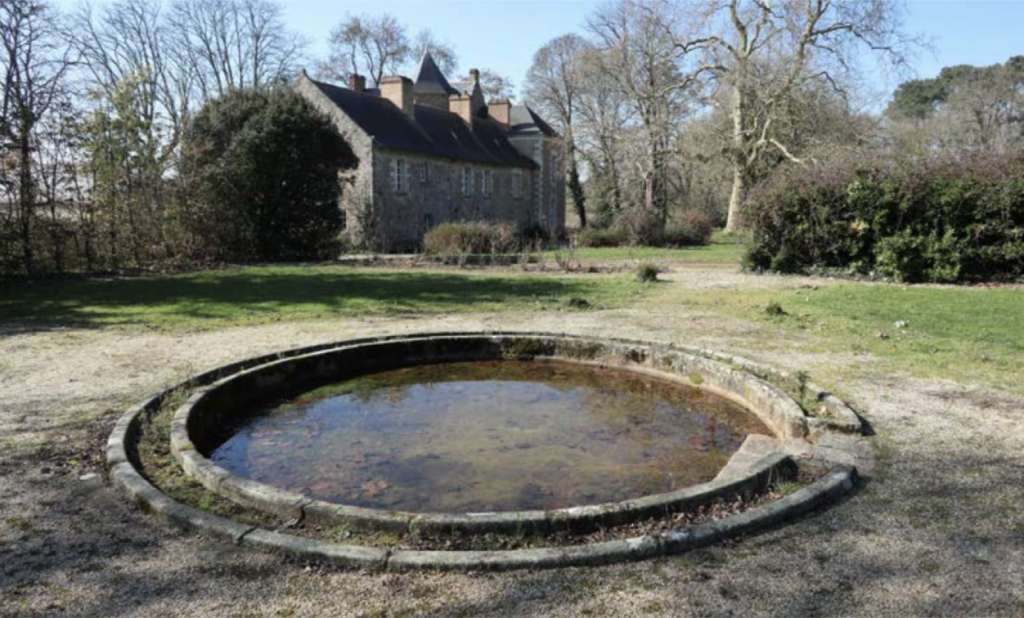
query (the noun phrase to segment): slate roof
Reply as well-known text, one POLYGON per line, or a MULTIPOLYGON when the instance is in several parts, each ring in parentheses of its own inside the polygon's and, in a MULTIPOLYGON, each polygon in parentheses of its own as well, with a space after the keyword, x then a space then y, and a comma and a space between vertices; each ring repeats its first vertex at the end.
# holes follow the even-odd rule
POLYGON ((458 94, 457 90, 451 86, 437 65, 428 50, 424 55, 421 61, 417 76, 414 81, 414 92, 422 94, 443 94, 447 95, 458 94))
POLYGON ((531 109, 525 105, 520 105, 511 107, 510 114, 510 132, 513 135, 532 134, 542 133, 541 134, 552 137, 558 137, 558 133, 531 109))
POLYGON ((460 80, 450 83, 453 89, 456 93, 467 94, 471 94, 473 91, 473 82, 468 80, 460 80))
POLYGON ((457 114, 425 106, 415 105, 413 117, 408 116, 387 99, 317 81, 309 80, 336 105, 378 145, 384 148, 463 161, 499 166, 535 169, 537 164, 518 152, 507 139, 507 134, 495 121, 485 118, 473 118, 472 130, 457 114))

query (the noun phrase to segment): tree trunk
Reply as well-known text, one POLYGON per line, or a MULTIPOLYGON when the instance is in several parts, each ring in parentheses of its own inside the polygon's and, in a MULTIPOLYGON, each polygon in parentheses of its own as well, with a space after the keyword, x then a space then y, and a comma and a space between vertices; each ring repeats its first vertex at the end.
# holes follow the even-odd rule
POLYGON ((575 211, 579 220, 580 228, 587 228, 587 223, 585 196, 579 174, 579 170, 577 164, 575 147, 570 138, 567 142, 568 184, 575 211))
POLYGON ((742 205, 746 195, 747 161, 744 128, 745 130, 745 103, 743 95, 742 78, 733 87, 732 114, 733 127, 732 146, 732 155, 733 181, 725 230, 729 232, 735 232, 743 225, 740 219, 742 205))
POLYGON ((34 190, 31 169, 31 145, 29 139, 31 125, 23 120, 20 124, 20 132, 18 144, 19 150, 19 195, 23 256, 23 264, 26 274, 30 276, 34 273, 34 254, 32 244, 32 218, 34 210, 34 190))
POLYGON ((652 151, 650 155, 650 169, 646 180, 645 193, 645 206, 648 211, 654 213, 663 226, 667 220, 667 199, 666 164, 664 152, 660 141, 652 140, 652 151))
POLYGON ((746 185, 746 171, 739 162, 734 160, 733 165, 733 180, 732 187, 725 230, 727 232, 735 232, 742 226, 741 215, 741 207, 745 197, 746 185))
POLYGON ((617 215, 621 210, 621 201, 622 199, 619 175, 617 165, 613 155, 607 150, 605 154, 606 160, 606 167, 610 181, 611 189, 612 212, 617 215))
POLYGON ((117 204, 117 200, 111 200, 109 206, 108 232, 109 236, 110 263, 112 268, 116 269, 120 267, 120 258, 118 242, 118 227, 117 204))

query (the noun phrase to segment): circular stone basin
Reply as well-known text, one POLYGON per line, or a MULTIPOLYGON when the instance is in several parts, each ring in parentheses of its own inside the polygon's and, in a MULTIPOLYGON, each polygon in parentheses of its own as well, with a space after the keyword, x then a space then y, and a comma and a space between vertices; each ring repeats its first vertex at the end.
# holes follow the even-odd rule
POLYGON ((192 377, 134 406, 116 423, 106 446, 110 481, 139 506, 174 525, 247 547, 333 564, 388 570, 475 570, 587 566, 676 554, 769 528, 834 501, 854 488, 857 463, 865 456, 861 420, 845 403, 806 380, 730 355, 681 345, 550 333, 428 333, 355 339, 278 352, 229 364, 192 377), (442 535, 586 533, 653 519, 670 527, 623 538, 511 549, 410 549, 391 546, 392 535, 386 548, 286 533, 297 525, 316 532, 335 525, 447 541, 442 535), (251 512, 232 519, 197 507, 177 501, 148 479, 139 448, 165 444, 164 412, 186 392, 189 398, 172 411, 169 430, 170 451, 186 475, 220 497, 273 517, 254 525, 251 512), (826 474, 779 499, 702 523, 681 521, 674 516, 761 494, 806 464, 826 474), (565 508, 523 509, 533 500, 597 501, 614 477, 624 493, 654 491, 640 497, 565 508), (494 485, 500 472, 518 466, 521 474, 508 474, 505 481, 520 487, 481 498, 487 489, 472 486, 472 475, 490 469, 494 485), (290 489, 282 478, 300 468, 309 454, 333 452, 324 470, 313 468, 290 489), (417 491, 419 475, 470 474, 440 487, 437 498, 417 491), (389 462, 353 441, 387 434, 386 447, 403 446, 389 462), (460 500, 465 508, 511 500, 513 511, 428 510, 460 500), (586 491, 575 468, 591 468, 608 474, 586 491), (382 465, 375 476, 361 483, 343 477, 382 465), (815 406, 805 409, 779 387, 797 391, 815 406), (713 473, 729 457, 713 480, 672 489, 713 473), (443 462, 443 454, 465 456, 469 462, 443 462), (279 464, 260 460, 263 445, 279 464), (544 418, 547 397, 560 403, 544 418), (686 459, 683 465, 670 464, 677 451, 686 459), (270 474, 278 485, 252 480, 270 474), (464 446, 479 441, 483 453, 464 446), (473 488, 475 499, 457 495, 473 488), (401 507, 374 506, 392 500, 401 507), (547 466, 559 473, 542 478, 547 466), (645 459, 652 473, 641 474, 645 459), (402 510, 422 504, 425 511, 402 510), (406 407, 410 397, 422 406, 406 407))
POLYGON ((772 433, 742 406, 708 390, 639 373, 554 360, 493 360, 416 365, 335 381, 287 398, 250 406, 209 454, 210 461, 238 477, 327 502, 416 513, 546 510, 629 500, 712 481, 749 434, 772 433))
MULTIPOLYGON (((814 427, 798 404, 777 388, 735 365, 733 360, 660 344, 537 333, 447 334, 443 333, 366 339, 314 347, 248 361, 211 372, 174 413, 170 428, 170 449, 185 473, 211 491, 239 504, 291 521, 396 531, 442 533, 586 531, 704 507, 765 490, 791 463, 781 445, 802 443, 814 427)), ((839 409, 822 393, 822 406, 839 409)))

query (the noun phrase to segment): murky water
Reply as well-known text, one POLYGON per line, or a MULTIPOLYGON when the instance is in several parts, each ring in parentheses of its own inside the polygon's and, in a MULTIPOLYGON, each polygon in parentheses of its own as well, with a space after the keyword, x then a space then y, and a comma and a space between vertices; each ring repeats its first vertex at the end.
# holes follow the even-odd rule
POLYGON ((701 391, 621 371, 596 370, 568 363, 500 361, 421 366, 378 374, 325 387, 269 408, 256 416, 211 454, 215 462, 238 475, 324 500, 362 506, 407 511, 475 512, 557 508, 629 499, 711 480, 749 433, 767 433, 754 418, 734 404, 701 391))

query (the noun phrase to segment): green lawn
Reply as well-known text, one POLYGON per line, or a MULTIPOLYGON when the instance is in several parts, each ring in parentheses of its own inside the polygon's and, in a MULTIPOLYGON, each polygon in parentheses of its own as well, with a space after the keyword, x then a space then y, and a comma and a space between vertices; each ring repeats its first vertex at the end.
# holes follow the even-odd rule
POLYGON ((621 307, 643 293, 645 288, 628 275, 563 277, 510 274, 445 273, 420 270, 358 269, 330 266, 303 267, 249 267, 173 275, 41 284, 30 288, 0 290, 0 321, 25 320, 40 324, 79 325, 136 325, 173 328, 218 327, 232 324, 307 319, 346 315, 460 312, 498 310, 570 310, 569 298, 584 298, 593 308, 621 307))
POLYGON ((905 286, 856 283, 840 283, 785 292, 754 290, 697 293, 681 300, 683 304, 710 312, 721 312, 784 328, 812 333, 820 350, 871 354, 889 371, 981 382, 1018 391, 1024 391, 1020 377, 1024 361, 1024 290, 1007 288, 999 289, 905 286), (764 308, 774 301, 781 305, 786 315, 772 317, 764 308))
MULTIPOLYGON (((576 259, 591 261, 657 260, 665 260, 694 263, 714 263, 718 264, 739 263, 743 252, 742 246, 731 242, 714 242, 709 245, 683 248, 631 247, 576 248, 576 259)), ((554 251, 548 251, 543 254, 548 261, 554 259, 554 251)))

